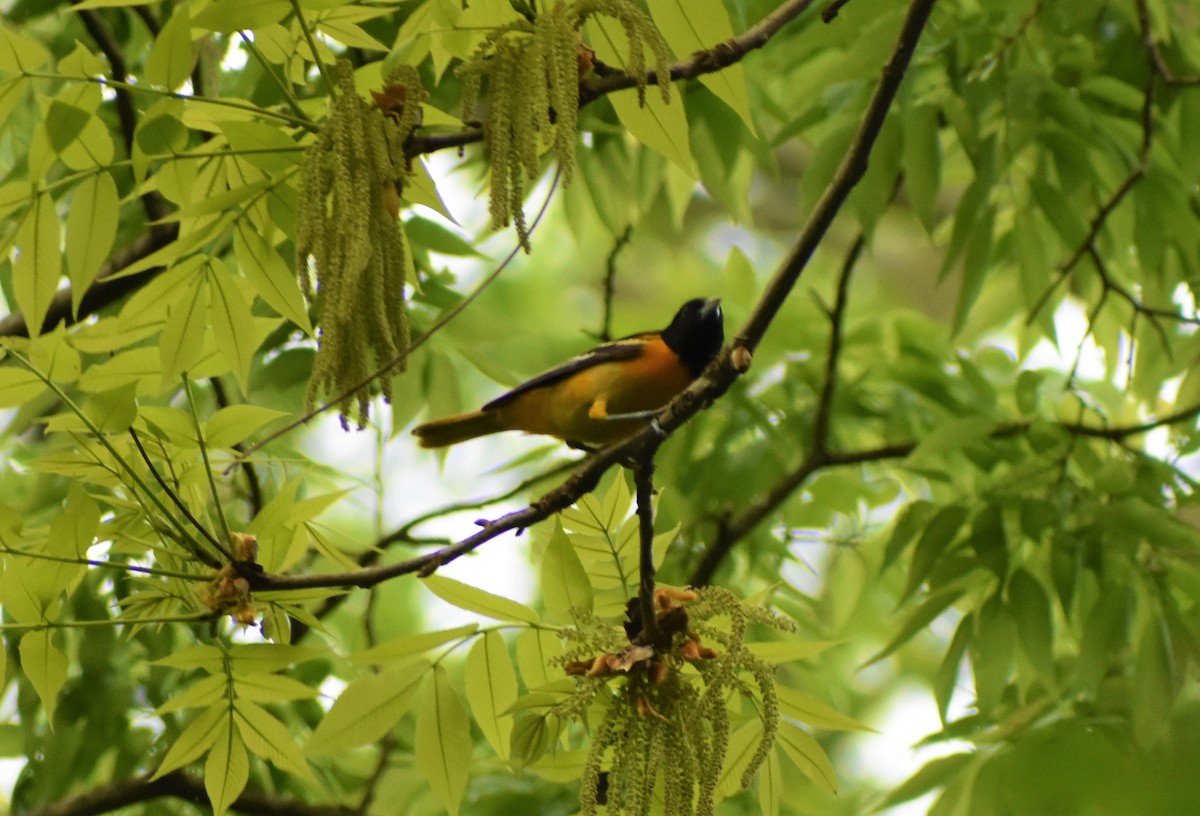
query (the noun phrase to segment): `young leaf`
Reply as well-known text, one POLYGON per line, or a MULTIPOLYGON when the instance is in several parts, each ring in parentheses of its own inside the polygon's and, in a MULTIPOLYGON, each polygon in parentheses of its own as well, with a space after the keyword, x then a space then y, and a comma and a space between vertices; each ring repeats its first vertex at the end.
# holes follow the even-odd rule
POLYGON ((778 751, 772 749, 758 774, 760 813, 764 816, 778 816, 785 786, 785 782, 778 756, 778 751))
POLYGON ((535 611, 517 602, 455 580, 438 575, 432 575, 422 579, 425 586, 432 592, 446 602, 461 609, 495 619, 505 621, 519 621, 529 623, 538 623, 539 617, 535 611))
POLYGON ((188 725, 168 751, 161 764, 152 776, 151 781, 189 764, 210 749, 219 735, 221 726, 229 723, 229 711, 226 701, 205 710, 188 725))
POLYGON ((373 674, 365 675, 347 686, 317 726, 306 748, 309 754, 334 753, 376 741, 389 731, 407 712, 421 681, 431 666, 427 661, 420 661, 373 674))
POLYGON ((466 695, 476 722, 495 751, 503 760, 508 758, 513 721, 510 716, 503 715, 517 698, 517 677, 503 637, 497 631, 489 631, 472 646, 467 658, 465 670, 465 685, 466 695))
POLYGON ((939 558, 955 539, 967 518, 968 512, 966 508, 960 505, 948 505, 941 508, 929 522, 922 533, 913 554, 905 590, 902 594, 902 600, 907 600, 925 580, 936 564, 939 558))
POLYGON ((211 290, 209 305, 210 320, 217 348, 232 369, 243 392, 247 391, 250 366, 257 345, 250 305, 225 265, 219 258, 214 258, 209 265, 211 290))
POLYGON ((245 788, 249 774, 249 763, 247 753, 238 729, 229 716, 222 716, 216 731, 212 747, 205 764, 204 783, 215 816, 221 816, 233 803, 245 788))
POLYGON ((262 708, 248 701, 240 699, 234 703, 236 724, 246 747, 258 756, 273 763, 276 767, 306 779, 313 780, 313 776, 294 738, 286 726, 262 708))
POLYGON ((831 794, 836 794, 837 790, 836 774, 825 752, 814 738, 794 724, 785 721, 780 723, 777 738, 778 744, 788 758, 820 789, 831 794))
POLYGON ((287 415, 288 413, 257 405, 247 404, 237 404, 221 408, 209 417, 204 424, 204 435, 206 444, 212 449, 230 448, 234 445, 245 440, 271 422, 287 415))
POLYGON ((296 278, 280 254, 244 222, 238 222, 234 243, 235 252, 240 268, 250 281, 258 295, 276 312, 296 325, 307 334, 312 334, 312 328, 296 278))
POLYGON ((456 628, 421 633, 390 639, 368 649, 353 653, 349 656, 350 662, 364 664, 380 664, 405 659, 453 640, 457 640, 469 637, 479 629, 479 623, 470 623, 456 628))
POLYGON ((732 796, 741 790, 741 781, 763 736, 762 721, 756 718, 745 723, 730 735, 723 766, 717 784, 717 790, 722 799, 732 796))
POLYGON ((1038 581, 1024 569, 1015 572, 1010 579, 1008 589, 1009 607, 1014 617, 1022 651, 1045 681, 1053 684, 1055 677, 1053 650, 1054 637, 1052 612, 1047 594, 1038 581))
POLYGON ((12 266, 12 289, 17 305, 23 314, 31 337, 37 337, 62 273, 59 221, 54 201, 49 194, 42 192, 17 231, 16 243, 20 251, 12 266))
POLYGON ((176 90, 186 82, 192 70, 194 62, 194 51, 191 33, 192 23, 189 8, 185 3, 174 7, 169 19, 158 33, 145 64, 145 78, 148 83, 172 91, 176 90))
POLYGON ((66 256, 68 276, 72 287, 72 313, 77 314, 80 301, 88 287, 96 277, 114 244, 120 208, 118 193, 112 176, 105 171, 86 177, 74 191, 66 224, 66 256))
POLYGON ((791 662, 810 658, 830 648, 842 644, 841 640, 808 641, 804 640, 788 640, 784 641, 756 642, 747 643, 746 647, 754 656, 763 661, 771 664, 791 662))
POLYGON ((551 667, 550 662, 564 653, 564 647, 559 637, 552 632, 542 629, 529 629, 520 633, 516 640, 516 655, 521 677, 527 689, 537 689, 563 677, 561 668, 551 667))
POLYGON ((814 727, 826 730, 848 730, 874 732, 875 730, 863 723, 838 711, 810 693, 779 685, 776 688, 781 712, 786 716, 798 720, 814 727))
POLYGON ((437 798, 452 816, 457 816, 462 796, 468 780, 470 761, 473 749, 468 718, 465 710, 450 682, 445 668, 438 665, 425 681, 417 716, 415 739, 415 760, 437 798))
MULTIPOLYGON (((648 7, 652 18, 673 51, 678 55, 690 54, 712 48, 733 38, 734 32, 725 4, 719 0, 649 0, 648 7)), ((755 130, 750 111, 749 101, 743 68, 739 62, 720 71, 702 75, 700 81, 737 113, 752 134, 755 130)))
POLYGON ((919 797, 943 786, 967 767, 977 756, 972 753, 958 753, 933 759, 897 787, 893 788, 879 805, 881 810, 919 797))
POLYGON ((34 687, 42 704, 48 722, 52 723, 59 693, 66 681, 68 664, 66 655, 52 644, 53 631, 48 629, 25 632, 20 642, 19 649, 22 671, 34 687))
POLYGON ((550 620, 565 623, 573 621, 573 610, 591 612, 593 603, 592 587, 587 574, 579 557, 561 525, 556 520, 553 532, 543 555, 540 583, 547 615, 550 620))
POLYGON ((159 347, 163 384, 177 383, 181 374, 191 368, 199 358, 203 347, 203 340, 208 321, 208 288, 203 278, 198 276, 190 281, 186 289, 176 297, 168 309, 159 347))

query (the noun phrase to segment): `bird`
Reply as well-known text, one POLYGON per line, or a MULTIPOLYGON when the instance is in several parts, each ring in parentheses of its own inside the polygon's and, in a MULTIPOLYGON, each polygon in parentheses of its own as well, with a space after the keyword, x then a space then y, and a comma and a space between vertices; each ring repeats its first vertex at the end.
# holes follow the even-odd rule
POLYGON ((412 430, 422 448, 441 448, 486 435, 512 430, 555 437, 576 448, 593 449, 627 438, 642 428, 655 414, 700 375, 717 354, 725 341, 720 298, 694 298, 684 303, 664 330, 638 333, 604 343, 538 375, 484 405, 481 409, 423 423, 412 430))

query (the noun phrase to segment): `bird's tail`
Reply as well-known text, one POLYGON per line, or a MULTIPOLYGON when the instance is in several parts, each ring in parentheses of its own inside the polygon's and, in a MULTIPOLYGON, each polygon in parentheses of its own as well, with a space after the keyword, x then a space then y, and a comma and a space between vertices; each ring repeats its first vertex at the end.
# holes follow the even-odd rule
POLYGON ((453 445, 463 441, 505 430, 500 423, 497 413, 493 411, 474 411, 437 420, 418 426, 412 432, 418 439, 419 445, 424 448, 438 448, 453 445))

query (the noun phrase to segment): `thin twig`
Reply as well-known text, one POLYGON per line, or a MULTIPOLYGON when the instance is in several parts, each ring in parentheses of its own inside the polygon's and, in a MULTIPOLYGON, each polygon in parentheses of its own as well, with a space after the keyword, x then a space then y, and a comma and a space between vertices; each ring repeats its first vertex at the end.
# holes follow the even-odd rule
POLYGON ((1177 75, 1167 63, 1157 43, 1154 38, 1147 0, 1137 0, 1136 6, 1144 45, 1151 60, 1153 69, 1163 80, 1167 85, 1184 86, 1191 86, 1200 85, 1200 75, 1177 75))
POLYGON ((603 314, 602 325, 599 335, 599 340, 607 342, 613 339, 611 330, 612 326, 613 310, 617 269, 616 260, 621 251, 627 246, 632 235, 633 227, 630 223, 615 240, 606 260, 606 271, 603 283, 603 314))

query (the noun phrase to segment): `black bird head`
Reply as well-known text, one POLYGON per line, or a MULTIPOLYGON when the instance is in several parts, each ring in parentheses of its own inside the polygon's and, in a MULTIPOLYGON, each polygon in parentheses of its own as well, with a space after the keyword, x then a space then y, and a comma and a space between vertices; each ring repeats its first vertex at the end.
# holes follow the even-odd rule
POLYGON ((724 342, 723 317, 719 298, 696 298, 688 301, 680 308, 667 328, 662 331, 663 341, 676 352, 694 377, 698 377, 717 354, 724 342))

